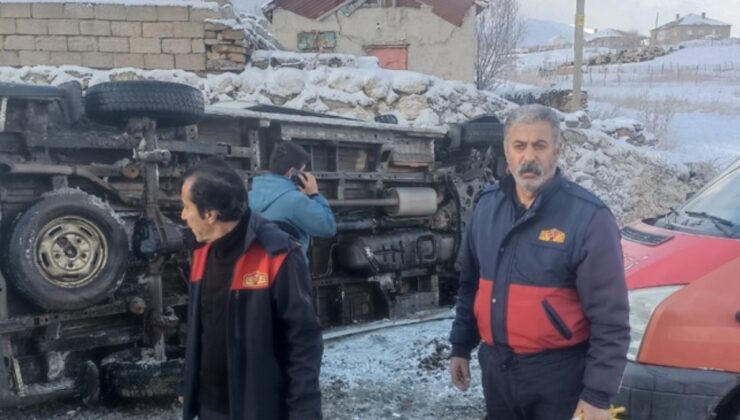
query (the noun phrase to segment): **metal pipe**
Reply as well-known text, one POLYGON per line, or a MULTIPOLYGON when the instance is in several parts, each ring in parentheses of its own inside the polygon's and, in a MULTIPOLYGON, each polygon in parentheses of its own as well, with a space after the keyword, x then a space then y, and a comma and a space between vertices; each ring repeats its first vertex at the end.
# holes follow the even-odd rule
POLYGON ((331 207, 379 207, 396 206, 400 203, 397 198, 383 198, 381 199, 354 199, 332 200, 328 200, 331 207))

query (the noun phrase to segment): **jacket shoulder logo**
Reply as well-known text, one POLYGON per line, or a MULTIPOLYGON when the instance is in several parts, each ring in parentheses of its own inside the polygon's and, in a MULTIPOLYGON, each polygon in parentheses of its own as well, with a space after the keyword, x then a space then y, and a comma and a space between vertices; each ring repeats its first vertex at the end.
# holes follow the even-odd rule
POLYGON ((264 288, 268 287, 268 283, 269 283, 267 274, 259 271, 252 272, 254 273, 246 274, 243 278, 242 283, 242 287, 249 289, 264 288))
POLYGON ((565 233, 557 229, 553 228, 554 229, 546 229, 541 231, 538 239, 545 242, 550 242, 562 244, 565 242, 566 237, 565 233))

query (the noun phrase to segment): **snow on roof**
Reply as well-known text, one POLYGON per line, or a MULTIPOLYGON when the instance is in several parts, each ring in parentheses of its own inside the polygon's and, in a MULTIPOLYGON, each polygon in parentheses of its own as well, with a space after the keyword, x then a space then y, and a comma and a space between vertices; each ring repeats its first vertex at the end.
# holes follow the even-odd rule
POLYGON ((698 15, 696 14, 689 14, 671 22, 665 24, 653 30, 666 29, 677 26, 730 26, 730 24, 698 15))
POLYGON ((73 3, 90 5, 99 4, 106 4, 132 6, 181 6, 199 9, 210 9, 215 11, 219 11, 219 4, 211 1, 191 0, 13 0, 12 3, 73 3))
POLYGON ((606 28, 607 29, 600 30, 592 34, 586 36, 587 41, 605 38, 622 37, 639 37, 640 35, 634 32, 629 32, 616 29, 606 28))

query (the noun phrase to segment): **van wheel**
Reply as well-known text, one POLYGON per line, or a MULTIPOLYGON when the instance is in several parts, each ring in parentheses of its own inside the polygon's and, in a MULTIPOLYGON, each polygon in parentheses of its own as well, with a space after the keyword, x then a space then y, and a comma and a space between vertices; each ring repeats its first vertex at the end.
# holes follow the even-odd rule
POLYGON ((69 310, 85 308, 94 305, 113 293, 122 279, 126 268, 128 256, 128 239, 122 224, 115 218, 113 210, 97 198, 81 192, 54 194, 41 199, 22 214, 13 227, 7 253, 8 257, 9 274, 15 287, 30 300, 47 310, 69 310))
POLYGON ((107 125, 124 125, 131 117, 148 117, 157 121, 158 126, 167 127, 191 125, 197 123, 202 117, 204 113, 204 101, 201 91, 191 86, 179 83, 145 80, 123 81, 102 83, 89 88, 85 96, 85 109, 88 116, 96 122, 107 125))

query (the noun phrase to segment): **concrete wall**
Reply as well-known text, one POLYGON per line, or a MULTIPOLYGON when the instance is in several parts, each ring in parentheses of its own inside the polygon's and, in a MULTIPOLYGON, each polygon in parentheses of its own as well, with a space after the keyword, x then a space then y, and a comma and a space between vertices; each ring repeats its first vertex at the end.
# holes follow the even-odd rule
POLYGON ((471 8, 460 28, 432 13, 430 8, 424 6, 420 9, 403 7, 389 8, 360 8, 348 17, 341 13, 336 13, 320 21, 309 19, 283 9, 273 10, 273 34, 286 49, 297 50, 298 32, 323 31, 337 31, 337 47, 333 52, 358 55, 365 55, 367 47, 385 45, 408 46, 408 69, 437 76, 443 78, 473 82, 475 77, 476 38, 475 17, 475 9, 471 8))
POLYGON ((687 41, 699 39, 706 39, 710 37, 717 39, 726 39, 730 37, 731 30, 731 26, 694 25, 690 26, 678 26, 666 29, 654 30, 651 33, 651 45, 674 44, 687 41))
POLYGON ((0 66, 48 65, 75 65, 104 69, 120 67, 133 67, 149 69, 179 69, 200 72, 207 70, 206 59, 207 47, 204 41, 206 19, 221 18, 217 6, 211 7, 171 6, 134 6, 121 4, 45 3, 12 3, 0 3, 0 66))

